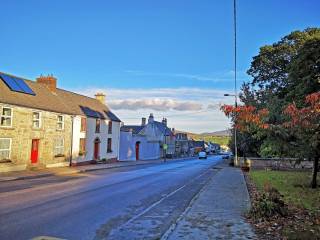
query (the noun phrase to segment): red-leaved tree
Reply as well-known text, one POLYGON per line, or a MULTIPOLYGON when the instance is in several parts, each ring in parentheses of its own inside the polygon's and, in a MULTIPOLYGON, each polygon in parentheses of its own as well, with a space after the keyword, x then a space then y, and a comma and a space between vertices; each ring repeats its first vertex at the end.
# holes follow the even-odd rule
POLYGON ((288 121, 283 124, 287 128, 291 128, 297 137, 301 142, 307 143, 308 149, 304 152, 313 159, 314 164, 313 169, 313 173, 311 185, 312 189, 317 187, 317 173, 319 169, 320 147, 320 92, 316 92, 307 96, 305 100, 306 106, 302 108, 298 109, 295 103, 290 104, 285 108, 284 113, 289 117, 288 121))
POLYGON ((284 109, 283 114, 288 117, 288 121, 278 126, 272 126, 266 122, 269 111, 266 109, 258 110, 252 106, 241 106, 235 107, 231 105, 225 105, 221 107, 221 109, 227 117, 231 117, 233 120, 235 128, 242 132, 250 132, 251 129, 256 128, 264 129, 271 131, 277 127, 282 127, 289 128, 293 132, 300 143, 304 143, 309 148, 303 150, 302 154, 306 154, 312 158, 314 162, 313 171, 313 175, 311 185, 312 189, 317 187, 317 173, 319 168, 320 148, 320 91, 306 96, 305 102, 307 106, 299 109, 294 103, 290 104, 284 109))

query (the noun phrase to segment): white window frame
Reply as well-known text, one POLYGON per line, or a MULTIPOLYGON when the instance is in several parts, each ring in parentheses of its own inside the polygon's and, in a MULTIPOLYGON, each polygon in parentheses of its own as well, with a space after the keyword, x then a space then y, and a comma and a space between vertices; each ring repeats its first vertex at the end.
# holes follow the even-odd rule
MULTIPOLYGON (((7 151, 9 150, 9 155, 8 159, 11 159, 11 153, 12 143, 12 139, 10 138, 0 138, 0 140, 9 140, 10 144, 9 142, 9 149, 7 149, 3 150, 5 149, 0 149, 0 153, 2 151, 7 151)), ((0 160, 2 160, 1 158, 0 160)))
POLYGON ((42 113, 38 111, 33 111, 32 114, 32 128, 39 129, 41 128, 42 124, 42 113), (39 118, 37 119, 34 118, 34 113, 38 113, 39 114, 39 118), (37 121, 39 122, 39 126, 38 127, 34 126, 34 122, 38 122, 37 121))
POLYGON ((57 115, 57 129, 60 130, 64 130, 64 121, 65 119, 63 115, 57 115), (62 121, 59 121, 59 117, 61 116, 62 117, 62 121), (61 124, 61 128, 59 128, 59 124, 61 124))
POLYGON ((13 108, 11 107, 3 106, 1 107, 0 118, 0 127, 8 128, 12 127, 13 119, 13 108), (10 118, 11 122, 10 120, 10 126, 6 126, 1 124, 1 122, 3 118, 10 118), (3 109, 5 109, 6 108, 11 110, 11 114, 10 116, 4 115, 3 114, 3 109))
POLYGON ((54 156, 60 155, 64 155, 64 147, 65 143, 64 138, 56 138, 54 142, 54 156), (62 141, 62 145, 58 146, 56 145, 58 141, 59 143, 61 139, 62 141), (55 153, 59 151, 57 149, 62 149, 62 152, 57 153, 55 153))

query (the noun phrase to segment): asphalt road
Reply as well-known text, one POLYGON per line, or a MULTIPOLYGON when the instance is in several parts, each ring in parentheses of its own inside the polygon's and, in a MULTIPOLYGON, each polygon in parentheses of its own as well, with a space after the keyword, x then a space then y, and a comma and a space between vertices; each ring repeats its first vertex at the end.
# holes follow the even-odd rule
POLYGON ((130 167, 101 170, 84 174, 77 174, 70 176, 57 176, 35 179, 14 181, 0 184, 0 239, 9 240, 30 239, 41 236, 48 236, 66 239, 159 239, 162 235, 181 214, 189 204, 192 199, 219 169, 214 166, 221 161, 221 156, 211 156, 205 160, 191 160, 172 162, 150 165, 141 165, 130 167))

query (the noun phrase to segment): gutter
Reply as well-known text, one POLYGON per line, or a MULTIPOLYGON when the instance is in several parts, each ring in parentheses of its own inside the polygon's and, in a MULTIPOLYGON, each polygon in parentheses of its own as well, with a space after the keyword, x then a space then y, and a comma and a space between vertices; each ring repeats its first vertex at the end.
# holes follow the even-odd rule
POLYGON ((72 165, 73 151, 73 134, 74 128, 73 130, 74 124, 74 117, 76 116, 71 116, 72 123, 71 126, 71 143, 70 150, 71 152, 69 162, 69 167, 73 166, 72 165))

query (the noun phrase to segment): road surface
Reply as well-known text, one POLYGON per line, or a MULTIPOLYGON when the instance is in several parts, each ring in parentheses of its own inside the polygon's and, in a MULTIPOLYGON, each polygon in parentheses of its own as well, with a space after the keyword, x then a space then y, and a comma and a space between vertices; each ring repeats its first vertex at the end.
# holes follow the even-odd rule
POLYGON ((159 239, 164 233, 177 219, 189 204, 192 199, 219 169, 214 166, 221 161, 221 156, 211 156, 205 160, 193 160, 179 161, 150 165, 143 165, 103 170, 81 174, 76 174, 69 176, 57 176, 34 179, 13 181, 0 184, 0 239, 8 240, 30 239, 41 236, 47 236, 65 239, 147 239, 159 239))

